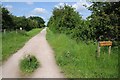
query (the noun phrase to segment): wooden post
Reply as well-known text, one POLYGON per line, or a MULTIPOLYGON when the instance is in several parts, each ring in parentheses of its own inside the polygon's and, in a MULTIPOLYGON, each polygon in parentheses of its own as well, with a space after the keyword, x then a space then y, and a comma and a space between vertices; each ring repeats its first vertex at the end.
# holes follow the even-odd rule
POLYGON ((4 29, 4 33, 6 33, 6 29, 4 29))
POLYGON ((100 57, 100 47, 105 46, 109 46, 108 52, 109 54, 110 55, 112 43, 112 41, 100 41, 99 43, 98 41, 98 46, 97 53, 97 57, 100 57))
POLYGON ((100 50, 99 41, 98 43, 97 53, 97 57, 100 57, 100 50))
POLYGON ((16 28, 16 32, 17 34, 17 30, 16 28))
POLYGON ((110 55, 111 50, 111 46, 109 46, 109 52, 108 50, 109 54, 110 55))

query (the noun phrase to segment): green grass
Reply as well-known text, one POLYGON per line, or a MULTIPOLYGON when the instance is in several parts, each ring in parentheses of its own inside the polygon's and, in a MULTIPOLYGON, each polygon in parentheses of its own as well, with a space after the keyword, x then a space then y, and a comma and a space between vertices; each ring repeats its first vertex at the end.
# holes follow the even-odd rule
POLYGON ((68 79, 69 78, 114 78, 118 77, 118 48, 113 48, 112 46, 111 54, 109 57, 108 52, 108 51, 106 47, 102 47, 101 52, 100 58, 97 58, 96 55, 97 44, 92 42, 88 44, 87 44, 83 42, 82 41, 78 43, 74 40, 70 39, 69 37, 64 34, 55 34, 49 30, 48 29, 47 38, 47 39, 50 44, 55 52, 55 56, 57 63, 60 67, 62 71, 68 79))
POLYGON ((26 42, 32 37, 39 33, 42 29, 34 29, 28 32, 24 31, 19 31, 17 34, 15 31, 7 32, 4 34, 3 32, 2 37, 2 61, 4 61, 8 59, 8 57, 9 57, 14 53, 20 49, 22 46, 23 48, 23 46, 25 43, 26 42))
POLYGON ((2 56, 2 33, 0 31, 0 64, 1 66, 2 56))
POLYGON ((35 56, 31 55, 26 55, 23 59, 22 58, 20 62, 19 66, 20 64, 20 69, 23 75, 24 74, 30 74, 34 72, 40 65, 40 64, 35 56))

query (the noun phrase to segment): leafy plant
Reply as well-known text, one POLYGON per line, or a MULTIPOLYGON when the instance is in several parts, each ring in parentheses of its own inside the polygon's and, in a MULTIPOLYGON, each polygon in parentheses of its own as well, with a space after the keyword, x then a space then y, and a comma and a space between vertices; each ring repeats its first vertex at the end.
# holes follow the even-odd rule
POLYGON ((32 55, 26 55, 20 62, 20 69, 24 74, 28 74, 34 72, 40 65, 36 57, 32 55))

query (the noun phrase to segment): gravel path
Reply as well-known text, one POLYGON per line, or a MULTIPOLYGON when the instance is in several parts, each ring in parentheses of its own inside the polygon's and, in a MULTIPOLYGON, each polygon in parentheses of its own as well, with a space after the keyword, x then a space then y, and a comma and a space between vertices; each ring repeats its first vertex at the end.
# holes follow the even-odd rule
POLYGON ((41 68, 40 66, 31 76, 25 76, 28 78, 64 78, 63 74, 61 73, 60 72, 59 68, 56 63, 55 60, 53 51, 49 45, 46 39, 46 28, 42 30, 39 34, 35 36, 26 43, 25 46, 13 55, 7 60, 3 66, 2 64, 2 77, 5 78, 22 78, 26 77, 20 74, 19 66, 19 62, 22 57, 23 59, 23 56, 27 54, 31 54, 35 55, 41 64, 41 68))

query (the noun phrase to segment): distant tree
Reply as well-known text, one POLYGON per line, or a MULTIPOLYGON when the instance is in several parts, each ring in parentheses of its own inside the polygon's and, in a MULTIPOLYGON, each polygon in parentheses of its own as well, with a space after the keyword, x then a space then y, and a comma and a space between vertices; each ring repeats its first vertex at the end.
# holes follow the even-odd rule
POLYGON ((37 17, 33 16, 34 17, 30 16, 29 18, 33 20, 36 20, 38 23, 38 27, 40 28, 45 27, 45 22, 41 17, 37 17))
POLYGON ((35 20, 27 19, 27 24, 26 22, 27 26, 23 28, 26 30, 29 31, 30 30, 38 27, 38 22, 35 20))
POLYGON ((14 23, 12 18, 12 14, 10 14, 10 13, 6 8, 2 7, 2 29, 9 29, 10 30, 14 28, 14 23))
POLYGON ((24 16, 18 17, 11 14, 6 8, 2 7, 0 7, 0 8, 2 11, 2 29, 13 30, 20 29, 21 26, 24 30, 28 31, 34 28, 38 28, 45 27, 44 23, 46 22, 40 17, 33 17, 27 18, 24 16))
POLYGON ((21 26, 23 29, 28 31, 34 28, 37 28, 38 26, 38 22, 36 20, 32 20, 28 18, 24 17, 26 16, 18 17, 14 16, 14 22, 16 26, 15 27, 16 29, 20 29, 21 26))
POLYGON ((26 22, 28 20, 23 16, 24 17, 19 17, 13 16, 13 19, 15 24, 15 28, 13 29, 20 29, 21 26, 23 28, 27 26, 26 22))

